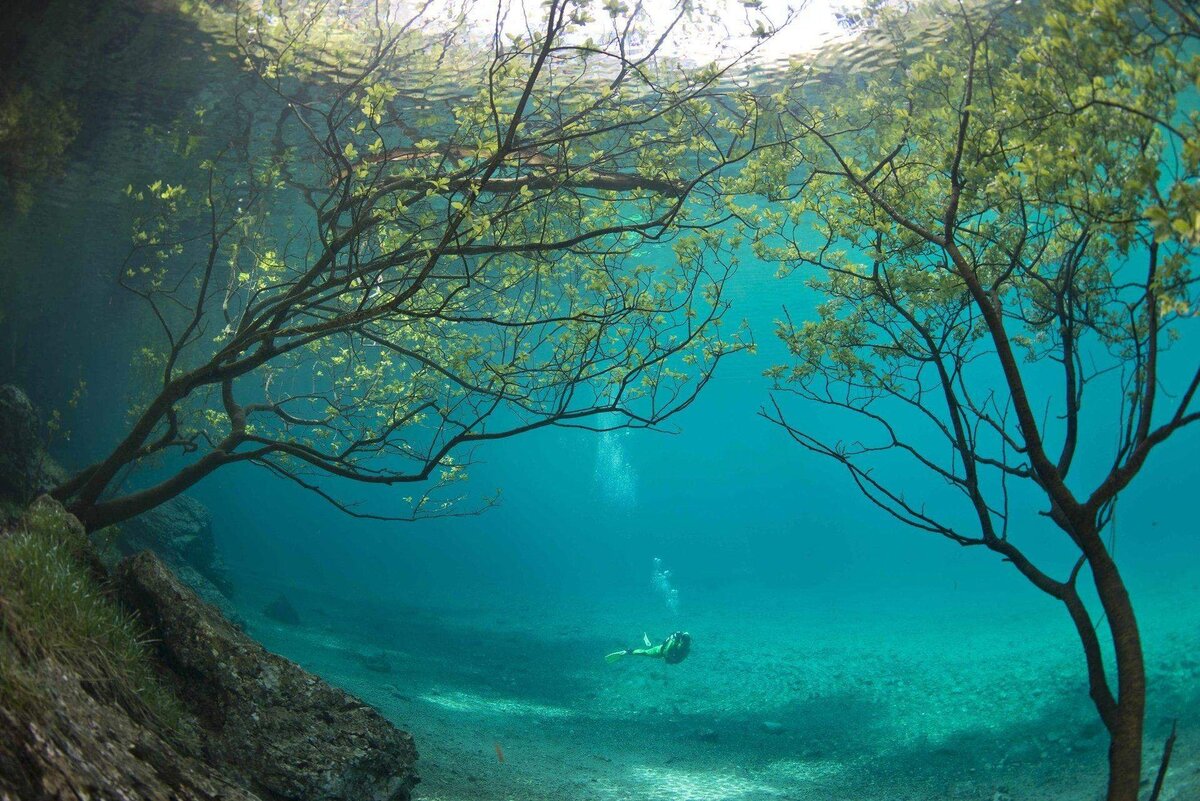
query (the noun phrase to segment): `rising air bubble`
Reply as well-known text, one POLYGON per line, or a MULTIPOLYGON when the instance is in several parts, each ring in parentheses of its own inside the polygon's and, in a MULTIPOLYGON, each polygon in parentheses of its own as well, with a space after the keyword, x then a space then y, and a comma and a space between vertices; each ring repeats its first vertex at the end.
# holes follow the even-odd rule
POLYGON ((678 613, 679 597, 678 590, 672 585, 672 575, 670 570, 664 568, 660 558, 653 558, 654 571, 652 577, 652 584, 655 590, 663 599, 669 610, 673 613, 678 613))
POLYGON ((629 433, 624 431, 607 431, 600 434, 597 440, 597 445, 594 478, 602 497, 610 504, 624 508, 632 508, 637 502, 637 475, 630 463, 624 445, 624 437, 629 433))

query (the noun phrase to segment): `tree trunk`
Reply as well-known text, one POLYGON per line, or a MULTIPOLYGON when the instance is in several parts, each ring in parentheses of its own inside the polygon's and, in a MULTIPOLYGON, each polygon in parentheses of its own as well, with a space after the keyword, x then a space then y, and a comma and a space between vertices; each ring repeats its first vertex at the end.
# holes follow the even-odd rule
POLYGON ((1116 565, 1099 537, 1093 534, 1084 546, 1098 595, 1105 612, 1115 651, 1117 674, 1117 705, 1110 732, 1108 801, 1137 801, 1141 777, 1145 703, 1145 679, 1144 660, 1139 632, 1132 604, 1116 565))
MULTIPOLYGON (((79 519, 87 531, 92 532, 137 516, 179 495, 221 466, 240 459, 218 448, 157 484, 107 501, 89 502, 73 499, 66 503, 67 509, 79 519)), ((220 444, 225 447, 231 443, 228 439, 220 444)))

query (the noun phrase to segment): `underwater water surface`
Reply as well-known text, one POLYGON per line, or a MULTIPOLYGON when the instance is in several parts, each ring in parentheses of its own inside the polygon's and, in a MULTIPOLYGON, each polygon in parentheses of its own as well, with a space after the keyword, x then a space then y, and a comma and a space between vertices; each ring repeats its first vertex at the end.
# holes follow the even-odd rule
MULTIPOLYGON (((188 491, 211 510, 217 545, 236 585, 235 606, 247 631, 265 646, 362 698, 415 737, 420 756, 417 799, 764 801, 768 799, 900 799, 1061 800, 1102 798, 1107 741, 1090 699, 1079 644, 1067 614, 996 554, 906 527, 867 501, 840 467, 799 447, 762 415, 775 391, 763 371, 790 358, 773 331, 785 312, 806 320, 817 300, 798 278, 782 279, 746 245, 727 289, 731 321, 745 320, 759 348, 726 357, 696 401, 656 431, 544 429, 472 449, 467 505, 499 492, 499 503, 480 514, 403 523, 353 519, 302 488, 249 465, 224 468, 188 491), (691 652, 679 665, 631 657, 606 663, 609 652, 659 642, 677 630, 692 635, 691 652), (263 611, 281 593, 297 609, 299 625, 281 624, 263 611)), ((40 185, 29 209, 0 216, 0 383, 20 382, 43 408, 59 408, 81 378, 87 391, 66 418, 72 436, 53 445, 63 462, 80 465, 104 453, 126 424, 129 359, 147 332, 141 305, 111 281, 127 253, 131 212, 119 202, 122 188, 145 178, 141 132, 202 101, 226 68, 202 57, 205 35, 154 6, 112 4, 114 19, 57 2, 30 35, 35 45, 53 41, 56 18, 93 49, 42 53, 33 67, 64 72, 80 100, 80 130, 61 174, 40 185)), ((1177 719, 1174 800, 1199 797, 1200 745, 1200 545, 1196 496, 1200 429, 1185 429, 1158 449, 1120 500, 1109 536, 1139 616, 1148 674, 1147 766, 1177 719)), ((1013 499, 1028 550, 1060 572, 1069 571, 1076 554, 1043 516, 1045 500, 1018 495, 1013 499)), ((795 419, 842 442, 870 436, 828 410, 788 401, 795 419)), ((1077 468, 1085 477, 1108 467, 1098 461, 1120 424, 1100 422, 1077 468)), ((1183 323, 1173 365, 1200 359, 1200 322, 1183 323)), ((922 477, 911 489, 933 504, 950 496, 945 485, 922 477)), ((346 495, 387 508, 390 490, 350 487, 346 495)), ((648 248, 643 258, 670 261, 669 248, 648 248)))

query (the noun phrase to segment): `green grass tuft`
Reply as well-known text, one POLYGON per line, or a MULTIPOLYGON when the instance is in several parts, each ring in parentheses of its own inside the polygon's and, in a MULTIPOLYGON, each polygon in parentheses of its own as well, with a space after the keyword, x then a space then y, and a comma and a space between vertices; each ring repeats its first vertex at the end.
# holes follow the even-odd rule
POLYGON ((0 698, 20 715, 34 715, 51 701, 38 679, 40 666, 47 660, 77 672, 92 696, 120 704, 132 717, 166 734, 181 732, 187 717, 180 701, 156 678, 140 626, 109 597, 87 566, 89 544, 81 526, 56 503, 41 501, 34 504, 19 523, 0 533, 0 698))

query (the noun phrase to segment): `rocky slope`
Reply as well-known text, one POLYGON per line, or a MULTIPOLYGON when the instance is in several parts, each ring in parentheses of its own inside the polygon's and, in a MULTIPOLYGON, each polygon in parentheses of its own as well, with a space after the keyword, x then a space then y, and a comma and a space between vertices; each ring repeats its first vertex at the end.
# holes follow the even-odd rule
MULTIPOLYGON (((122 561, 101 593, 137 617, 153 643, 149 657, 164 685, 175 693, 187 715, 170 727, 108 686, 121 681, 108 664, 91 667, 86 649, 62 660, 22 644, 38 637, 12 610, 22 599, 7 599, 8 588, 0 588, 0 646, 7 660, 0 671, 0 801, 55 801, 80 798, 279 801, 406 801, 418 780, 414 770, 416 752, 411 739, 362 702, 253 642, 184 584, 153 553, 146 551, 122 561)), ((76 545, 87 542, 79 525, 56 502, 44 497, 35 504, 37 526, 60 523, 76 545)), ((63 578, 77 584, 102 569, 97 560, 84 558, 77 571, 63 578)), ((0 530, 0 538, 28 534, 28 521, 0 530)))
POLYGON ((0 801, 168 801, 407 801, 416 782, 414 742, 366 704, 263 648, 227 620, 218 607, 228 608, 228 585, 214 547, 207 510, 184 498, 139 519, 103 540, 103 560, 77 520, 47 495, 28 506, 29 496, 51 484, 35 411, 20 389, 0 385, 0 801))
POLYGON ((158 638, 154 648, 167 680, 204 728, 203 752, 209 761, 219 765, 266 801, 298 799, 309 801, 390 801, 408 798, 416 779, 412 769, 417 755, 410 736, 394 727, 375 710, 287 660, 265 651, 184 585, 148 550, 121 563, 114 578, 117 594, 126 607, 136 612, 158 638))
POLYGON ((5 801, 75 801, 92 798, 116 801, 254 801, 258 797, 224 777, 220 769, 188 755, 179 745, 171 743, 152 727, 135 720, 125 709, 94 696, 86 678, 75 670, 50 662, 39 665, 38 679, 52 702, 31 715, 28 710, 14 710, 0 697, 0 800, 5 801))

